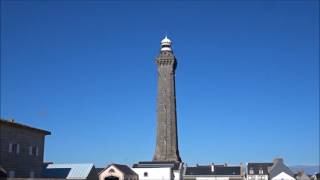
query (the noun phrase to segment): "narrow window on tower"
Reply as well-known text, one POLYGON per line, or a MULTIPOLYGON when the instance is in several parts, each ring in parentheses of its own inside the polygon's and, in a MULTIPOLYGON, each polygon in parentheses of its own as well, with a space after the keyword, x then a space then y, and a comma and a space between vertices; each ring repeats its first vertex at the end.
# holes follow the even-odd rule
POLYGON ((38 156, 38 146, 29 146, 29 155, 32 156, 38 156))
POLYGON ((18 144, 11 144, 10 142, 9 147, 9 153, 14 153, 19 154, 20 149, 20 145, 18 144))
POLYGON ((259 169, 259 174, 263 174, 263 170, 261 169, 259 169))

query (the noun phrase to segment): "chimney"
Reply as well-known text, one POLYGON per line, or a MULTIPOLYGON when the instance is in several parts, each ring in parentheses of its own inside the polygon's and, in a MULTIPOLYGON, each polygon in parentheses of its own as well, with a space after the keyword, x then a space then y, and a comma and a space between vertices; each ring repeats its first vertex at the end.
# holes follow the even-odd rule
POLYGON ((214 163, 212 163, 211 166, 211 172, 214 172, 214 163))
POLYGON ((273 160, 273 164, 275 164, 282 163, 283 165, 283 159, 281 158, 274 158, 273 160))

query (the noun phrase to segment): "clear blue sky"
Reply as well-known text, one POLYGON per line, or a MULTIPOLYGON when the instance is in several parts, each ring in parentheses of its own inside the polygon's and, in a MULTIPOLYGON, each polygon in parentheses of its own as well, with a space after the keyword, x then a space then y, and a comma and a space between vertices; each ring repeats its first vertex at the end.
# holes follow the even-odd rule
POLYGON ((172 39, 174 52, 178 60, 176 75, 177 105, 179 146, 182 159, 189 164, 202 163, 230 163, 270 161, 276 156, 282 156, 288 165, 303 164, 319 164, 319 2, 310 1, 255 1, 201 2, 189 1, 181 3, 139 1, 139 3, 94 1, 1 1, 1 118, 15 118, 16 121, 51 131, 53 135, 46 137, 45 160, 56 162, 91 162, 100 167, 112 162, 131 164, 143 160, 151 160, 155 149, 157 77, 155 59, 159 52, 160 41, 166 34, 172 39))

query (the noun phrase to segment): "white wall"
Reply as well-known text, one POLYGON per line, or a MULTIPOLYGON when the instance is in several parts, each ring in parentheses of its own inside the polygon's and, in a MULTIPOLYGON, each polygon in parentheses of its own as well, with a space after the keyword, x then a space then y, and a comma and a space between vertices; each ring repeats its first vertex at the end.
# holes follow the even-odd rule
POLYGON ((229 177, 197 177, 196 180, 229 180, 229 177))
POLYGON ((295 180, 295 178, 293 178, 293 177, 289 175, 284 172, 281 172, 281 173, 271 179, 272 180, 295 180))
POLYGON ((107 177, 110 176, 114 176, 119 178, 119 180, 124 180, 124 176, 122 172, 112 165, 110 166, 106 169, 102 170, 104 171, 100 173, 99 176, 99 180, 103 180, 107 177), (112 169, 115 171, 111 173, 110 170, 112 169))
POLYGON ((174 171, 174 180, 180 180, 183 179, 179 176, 181 176, 180 171, 174 171))
POLYGON ((172 180, 172 173, 171 168, 132 168, 132 170, 138 174, 139 178, 139 180, 172 180), (149 175, 148 176, 144 176, 145 172, 149 175))
POLYGON ((247 175, 247 180, 268 180, 268 175, 247 175))

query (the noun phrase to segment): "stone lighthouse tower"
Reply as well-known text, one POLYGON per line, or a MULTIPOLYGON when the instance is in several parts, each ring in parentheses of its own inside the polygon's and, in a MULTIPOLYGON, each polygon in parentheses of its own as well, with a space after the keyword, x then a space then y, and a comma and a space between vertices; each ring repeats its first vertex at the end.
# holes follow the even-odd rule
POLYGON ((154 156, 152 161, 170 161, 181 162, 178 146, 177 125, 176 104, 175 81, 175 72, 177 64, 177 61, 173 53, 171 46, 171 40, 166 37, 161 41, 161 47, 160 54, 156 61, 157 62, 158 78, 158 85, 157 108, 157 131, 156 148, 154 156))

